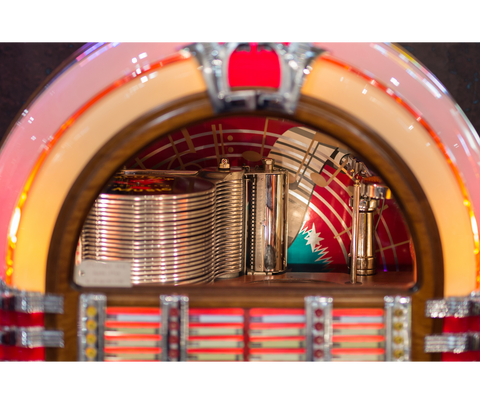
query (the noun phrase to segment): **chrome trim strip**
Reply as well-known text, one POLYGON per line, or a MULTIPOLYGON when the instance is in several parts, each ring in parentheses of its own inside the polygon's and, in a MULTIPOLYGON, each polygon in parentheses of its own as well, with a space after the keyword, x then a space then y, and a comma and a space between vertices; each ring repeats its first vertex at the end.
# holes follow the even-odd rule
POLYGON ((468 297, 451 297, 443 299, 437 299, 427 300, 426 304, 425 313, 426 316, 432 318, 437 318, 452 317, 459 318, 473 316, 480 316, 480 291, 473 291, 468 297))
POLYGON ((173 295, 160 295, 161 315, 161 320, 162 324, 160 329, 161 335, 161 361, 187 361, 188 326, 189 314, 189 299, 187 296, 173 295))
POLYGON ((453 334, 448 334, 425 336, 424 352, 429 353, 442 353, 449 352, 457 354, 469 351, 480 351, 480 332, 467 332, 469 333, 453 334))
POLYGON ((404 296, 385 296, 384 300, 385 318, 385 361, 411 361, 411 298, 404 296))
POLYGON ((106 295, 102 294, 81 294, 79 301, 78 331, 77 335, 78 339, 78 361, 104 361, 104 339, 106 312, 106 295), (87 340, 87 335, 95 336, 95 342, 89 343, 87 340), (87 309, 93 307, 97 313, 92 314, 87 309), (94 328, 90 327, 88 322, 96 322, 94 328), (87 353, 91 355, 87 358, 87 353))
POLYGON ((63 331, 46 330, 42 327, 26 327, 14 328, 5 327, 0 333, 0 345, 14 346, 24 348, 51 347, 64 348, 64 335, 63 331))
POLYGON ((29 314, 38 313, 42 313, 64 314, 64 300, 63 296, 44 294, 37 292, 29 292, 16 290, 7 287, 2 290, 0 288, 0 309, 7 311, 12 311, 29 314))
POLYGON ((329 297, 313 296, 306 296, 305 300, 306 338, 306 361, 332 361, 331 353, 333 332, 332 321, 333 298, 329 297))

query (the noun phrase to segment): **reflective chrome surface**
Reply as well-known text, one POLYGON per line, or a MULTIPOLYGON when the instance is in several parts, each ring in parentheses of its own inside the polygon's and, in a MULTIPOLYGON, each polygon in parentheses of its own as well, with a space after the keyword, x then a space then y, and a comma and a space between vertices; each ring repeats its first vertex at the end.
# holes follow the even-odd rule
POLYGON ((5 291, 0 288, 0 309, 6 311, 14 311, 28 314, 44 312, 45 313, 64 314, 63 304, 64 306, 64 300, 63 296, 47 294, 43 294, 36 292, 31 292, 21 291, 5 287, 5 291))
POLYGON ((172 295, 161 295, 160 298, 162 327, 161 328, 161 361, 187 361, 188 326, 189 318, 189 298, 186 296, 172 295))
POLYGON ((306 361, 332 361, 331 353, 333 332, 332 318, 333 300, 331 297, 312 296, 306 296, 305 301, 306 329, 306 361))
POLYGON ((385 319, 386 361, 411 361, 411 298, 404 296, 386 296, 384 299, 385 319))
POLYGON ((248 196, 249 215, 247 219, 247 250, 248 256, 247 273, 254 274, 271 274, 286 271, 287 249, 287 235, 288 231, 287 218, 288 197, 286 193, 288 189, 288 176, 285 170, 276 169, 271 172, 259 171, 246 174, 248 188, 248 196))
POLYGON ((196 43, 184 48, 196 57, 199 62, 212 104, 216 112, 234 111, 243 111, 261 109, 281 110, 291 114, 295 111, 298 100, 305 76, 310 73, 312 62, 324 51, 304 43, 293 43, 286 45, 275 43, 259 43, 259 45, 266 46, 276 53, 279 59, 281 74, 281 82, 278 91, 270 92, 263 90, 241 90, 231 91, 228 79, 228 65, 231 54, 243 43, 196 43))
POLYGON ((106 314, 106 296, 102 294, 81 294, 79 301, 78 326, 77 338, 78 336, 78 361, 104 361, 104 337, 106 314))
POLYGON ((64 346, 64 335, 63 331, 46 330, 41 327, 28 327, 10 328, 6 327, 0 333, 0 345, 13 346, 24 348, 50 347, 63 348, 64 346))
POLYGON ((478 307, 479 301, 470 297, 449 297, 451 298, 441 299, 427 300, 425 307, 425 316, 432 318, 456 317, 459 318, 474 315, 479 315, 478 307))
POLYGON ((474 332, 468 332, 470 333, 454 334, 447 334, 426 336, 425 339, 424 349, 426 353, 445 353, 449 352, 458 354, 469 351, 480 351, 480 333, 474 332))
POLYGON ((233 278, 238 276, 243 272, 244 266, 244 229, 245 207, 245 190, 243 173, 243 169, 230 167, 228 159, 223 158, 218 169, 205 169, 200 172, 201 176, 214 182, 216 186, 215 234, 215 277, 221 279, 233 278))
POLYGON ((380 214, 383 211, 388 188, 380 183, 380 179, 376 177, 371 177, 370 173, 363 163, 356 161, 352 156, 347 156, 346 160, 347 166, 354 175, 354 179, 353 194, 348 203, 352 208, 352 238, 350 258, 350 264, 351 282, 356 284, 356 275, 365 276, 376 274, 375 251, 375 236, 374 213, 379 206, 379 200, 384 200, 380 214), (351 257, 356 255, 356 259, 351 257))

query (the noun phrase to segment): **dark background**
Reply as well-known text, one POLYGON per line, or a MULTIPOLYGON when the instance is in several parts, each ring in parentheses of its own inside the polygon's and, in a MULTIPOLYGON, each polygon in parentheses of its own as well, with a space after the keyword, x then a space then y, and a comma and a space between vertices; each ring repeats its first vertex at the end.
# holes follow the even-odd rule
MULTIPOLYGON (((28 99, 49 75, 66 59, 85 43, 0 43, 0 138, 5 135, 8 128, 19 111, 23 109, 28 99)), ((423 64, 440 80, 468 117, 478 132, 480 132, 479 74, 480 68, 480 43, 399 43, 423 64)))

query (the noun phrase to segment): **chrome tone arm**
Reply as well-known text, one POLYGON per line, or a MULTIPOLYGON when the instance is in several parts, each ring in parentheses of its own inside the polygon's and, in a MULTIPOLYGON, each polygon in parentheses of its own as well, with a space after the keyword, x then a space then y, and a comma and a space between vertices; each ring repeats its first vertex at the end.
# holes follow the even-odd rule
POLYGON ((333 300, 331 297, 307 296, 305 300, 306 328, 306 361, 331 361, 332 357, 331 354, 333 330, 332 321, 333 300))
POLYGON ((287 45, 272 43, 262 43, 258 44, 270 47, 277 54, 280 63, 281 77, 280 88, 275 92, 260 90, 244 90, 232 91, 228 82, 228 67, 231 54, 243 43, 228 43, 224 44, 214 43, 195 43, 183 49, 196 57, 201 67, 211 101, 215 111, 219 113, 230 111, 249 111, 261 109, 268 109, 279 110, 292 115, 295 111, 305 76, 310 73, 312 63, 324 50, 316 48, 308 44, 302 43, 294 43, 287 45))

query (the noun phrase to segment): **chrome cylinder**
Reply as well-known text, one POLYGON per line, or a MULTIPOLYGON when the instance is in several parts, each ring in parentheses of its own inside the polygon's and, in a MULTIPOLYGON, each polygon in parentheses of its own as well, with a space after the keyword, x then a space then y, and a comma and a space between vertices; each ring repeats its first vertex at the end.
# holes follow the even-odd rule
POLYGON ((363 276, 367 276, 376 274, 375 257, 375 231, 373 214, 379 205, 379 200, 385 197, 387 189, 386 187, 376 183, 363 183, 359 185, 357 192, 361 199, 356 203, 354 199, 350 198, 350 206, 353 207, 353 217, 357 217, 358 223, 356 226, 357 230, 353 230, 355 236, 352 235, 352 252, 350 255, 350 265, 351 275, 354 275, 352 269, 356 271, 355 275, 363 276), (352 259, 352 255, 356 255, 356 259, 352 259))
POLYGON ((246 233, 247 239, 247 264, 246 269, 248 274, 270 274, 284 272, 286 268, 287 254, 287 228, 288 178, 287 172, 282 169, 275 169, 273 159, 264 159, 264 168, 246 174, 247 186, 247 196, 248 212, 246 233))
POLYGON ((368 202, 362 199, 360 204, 359 215, 359 231, 357 251, 357 264, 356 262, 357 275, 362 276, 374 275, 376 273, 375 262, 374 231, 374 223, 373 214, 378 205, 378 200, 371 200, 368 202))

